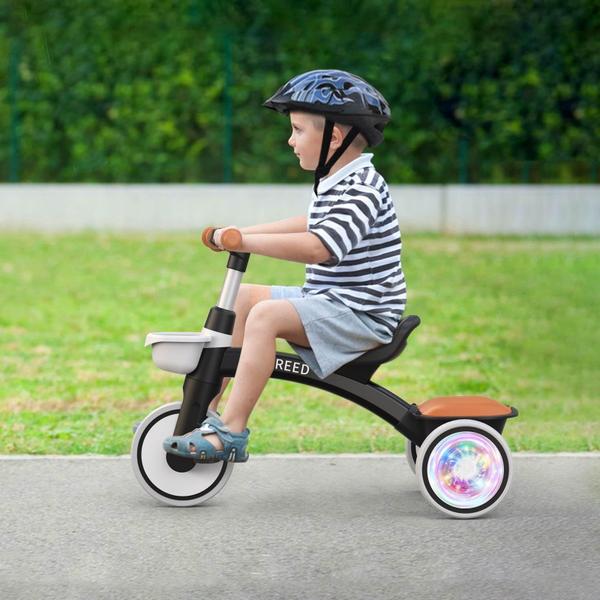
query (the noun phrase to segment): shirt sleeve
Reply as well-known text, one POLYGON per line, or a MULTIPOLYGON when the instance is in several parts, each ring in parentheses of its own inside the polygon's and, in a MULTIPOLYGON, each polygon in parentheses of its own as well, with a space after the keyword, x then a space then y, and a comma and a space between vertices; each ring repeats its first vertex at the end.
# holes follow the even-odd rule
POLYGON ((327 261, 318 264, 322 266, 334 266, 340 263, 349 252, 356 248, 369 231, 375 222, 380 209, 381 199, 379 193, 372 187, 361 185, 355 185, 344 193, 332 206, 324 217, 309 228, 309 232, 315 234, 329 251, 331 256, 327 261))

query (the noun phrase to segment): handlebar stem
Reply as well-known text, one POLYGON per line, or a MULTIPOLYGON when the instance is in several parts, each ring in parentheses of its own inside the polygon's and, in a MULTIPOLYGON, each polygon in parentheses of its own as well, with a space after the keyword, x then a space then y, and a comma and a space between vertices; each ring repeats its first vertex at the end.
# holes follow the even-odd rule
POLYGON ((228 267, 227 272, 219 300, 217 304, 218 307, 228 310, 233 311, 234 309, 235 302, 237 298, 242 278, 245 273, 228 267))
POLYGON ((230 251, 227 266, 227 272, 219 300, 216 306, 228 310, 233 311, 239 290, 242 277, 246 270, 249 260, 250 254, 230 251))

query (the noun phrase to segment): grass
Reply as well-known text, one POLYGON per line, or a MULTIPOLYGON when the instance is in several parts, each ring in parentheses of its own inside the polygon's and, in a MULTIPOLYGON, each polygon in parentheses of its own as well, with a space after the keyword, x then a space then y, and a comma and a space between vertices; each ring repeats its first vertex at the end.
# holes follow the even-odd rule
MULTIPOLYGON (((143 344, 148 331, 200 330, 210 307, 216 303, 225 272, 226 255, 203 250, 195 234, 118 235, 96 234, 47 235, 4 231, 0 240, 0 453, 63 454, 127 454, 131 440, 131 425, 159 405, 181 399, 182 377, 157 370, 143 344)), ((438 395, 484 394, 519 408, 519 418, 508 421, 504 434, 513 451, 583 451, 600 450, 600 379, 598 367, 600 284, 600 240, 592 238, 462 237, 406 234, 404 238, 403 264, 409 287, 407 314, 418 314, 422 320, 402 357, 381 366, 373 379, 413 403, 438 395)), ((270 380, 250 420, 251 452, 403 452, 404 440, 391 426, 346 400, 316 389, 270 380)), ((303 265, 253 255, 244 282, 300 286, 303 280, 303 265)), ((278 341, 278 349, 292 351, 284 341, 278 341)))

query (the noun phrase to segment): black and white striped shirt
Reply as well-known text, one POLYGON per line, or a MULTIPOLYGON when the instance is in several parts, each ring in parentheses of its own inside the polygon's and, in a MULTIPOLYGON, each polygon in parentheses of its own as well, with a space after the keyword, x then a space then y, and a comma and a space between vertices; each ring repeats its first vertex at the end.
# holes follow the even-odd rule
POLYGON ((406 285, 401 263, 401 237, 394 205, 384 178, 376 171, 371 161, 373 154, 363 154, 332 175, 320 181, 317 196, 313 193, 308 213, 308 231, 316 235, 330 252, 331 258, 323 263, 306 265, 306 274, 303 289, 305 295, 324 294, 328 297, 340 301, 355 311, 363 311, 373 318, 387 325, 390 331, 394 330, 405 308, 406 302, 406 285))

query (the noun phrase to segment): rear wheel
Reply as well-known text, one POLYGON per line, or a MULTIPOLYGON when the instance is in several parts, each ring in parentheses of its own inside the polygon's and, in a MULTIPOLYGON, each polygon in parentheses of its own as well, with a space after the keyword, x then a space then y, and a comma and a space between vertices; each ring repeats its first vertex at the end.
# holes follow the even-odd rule
POLYGON ((512 475, 512 462, 509 448, 500 434, 487 424, 472 419, 460 419, 443 424, 428 435, 421 446, 416 459, 416 474, 421 492, 434 507, 445 514, 462 519, 475 518, 491 511, 497 507, 508 491, 512 475))
POLYGON ((198 463, 166 453, 163 447, 163 440, 173 434, 181 406, 181 401, 159 407, 148 415, 137 427, 131 448, 131 460, 134 473, 141 486, 149 495, 163 503, 175 506, 193 506, 207 501, 221 491, 229 478, 234 466, 232 462, 221 461, 216 463, 198 463))

